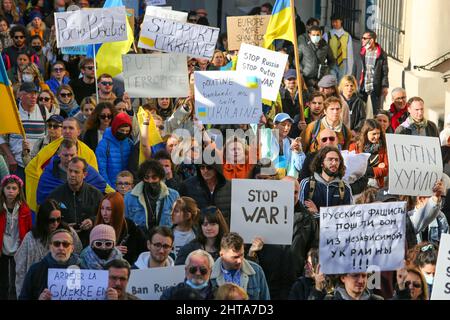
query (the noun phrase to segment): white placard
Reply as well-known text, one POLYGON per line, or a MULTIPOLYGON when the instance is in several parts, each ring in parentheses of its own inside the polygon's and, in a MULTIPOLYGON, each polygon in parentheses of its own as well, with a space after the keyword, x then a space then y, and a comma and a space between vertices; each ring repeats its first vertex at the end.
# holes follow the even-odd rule
POLYGON ((249 124, 258 123, 262 113, 261 96, 261 86, 258 78, 233 71, 205 71, 201 72, 195 72, 194 76, 195 82, 195 105, 197 118, 205 124, 249 124))
POLYGON ((365 175, 367 169, 368 159, 370 158, 370 154, 366 153, 358 153, 358 154, 354 151, 349 152, 348 150, 342 150, 341 153, 343 157, 346 170, 344 175, 343 180, 349 184, 352 184, 365 175))
POLYGON ((450 300, 450 234, 442 234, 440 239, 438 257, 432 291, 431 300, 450 300))
POLYGON ((162 6, 166 5, 166 0, 146 0, 146 4, 148 5, 157 6, 162 6))
POLYGON ((244 43, 242 43, 240 49, 237 62, 236 69, 237 72, 244 72, 256 75, 261 80, 262 94, 262 98, 267 100, 276 101, 282 79, 285 71, 288 55, 283 53, 273 51, 244 43))
POLYGON ((320 207, 320 249, 319 253, 321 270, 324 274, 338 274, 366 272, 369 267, 376 267, 381 271, 391 271, 403 267, 405 248, 405 228, 406 202, 394 202, 392 203, 383 203, 330 207, 320 207))
POLYGON ((290 245, 292 243, 293 225, 294 203, 294 182, 288 181, 233 179, 232 184, 231 231, 239 233, 243 238, 246 243, 251 243, 256 236, 260 236, 266 244, 290 245))
POLYGON ((119 7, 83 10, 67 12, 55 13, 55 24, 57 37, 57 48, 100 43, 122 41, 127 40, 127 18, 125 6, 119 7))
POLYGON ((181 22, 152 16, 145 16, 144 24, 143 22, 138 46, 141 48, 165 52, 181 53, 192 57, 205 58, 211 59, 213 55, 217 41, 220 29, 196 24, 182 23, 181 22))
MULTIPOLYGON (((152 16, 181 22, 186 23, 187 21, 188 13, 184 12, 167 9, 165 7, 147 6, 145 12, 145 16, 152 16)), ((145 26, 145 21, 146 17, 144 17, 144 24, 145 26)))
POLYGON ((439 138, 435 137, 412 136, 408 135, 392 134, 386 134, 389 165, 389 193, 396 195, 423 196, 430 196, 433 194, 432 190, 436 182, 441 179, 443 172, 442 158, 439 138))
POLYGON ((178 265, 180 266, 156 268, 131 270, 131 273, 127 288, 127 292, 135 295, 143 300, 159 300, 164 290, 179 283, 184 281, 185 275, 185 265, 178 265))
POLYGON ((67 269, 48 269, 48 288, 52 294, 52 300, 106 300, 106 292, 108 285, 108 271, 104 270, 87 270, 76 268, 69 268, 67 269))
POLYGON ((187 63, 186 56, 178 54, 167 54, 131 54, 122 56, 123 64, 123 71, 125 90, 132 98, 143 98, 184 97, 188 96, 189 90, 187 63))

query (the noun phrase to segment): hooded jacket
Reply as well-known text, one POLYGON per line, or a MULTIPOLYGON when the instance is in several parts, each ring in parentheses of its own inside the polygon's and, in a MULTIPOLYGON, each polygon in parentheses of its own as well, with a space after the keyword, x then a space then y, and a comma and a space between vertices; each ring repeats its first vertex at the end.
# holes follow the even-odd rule
MULTIPOLYGON (((19 238, 21 243, 25 236, 31 229, 32 227, 32 221, 31 210, 25 202, 21 202, 18 212, 18 220, 19 238)), ((7 222, 6 210, 2 207, 0 210, 0 257, 2 254, 3 242, 3 238, 7 222)))
MULTIPOLYGON (((133 266, 133 269, 149 269, 150 252, 148 250, 147 252, 143 252, 141 253, 136 261, 133 266)), ((166 261, 168 262, 167 268, 168 267, 176 266, 175 265, 175 263, 173 259, 169 256, 168 256, 166 261)))

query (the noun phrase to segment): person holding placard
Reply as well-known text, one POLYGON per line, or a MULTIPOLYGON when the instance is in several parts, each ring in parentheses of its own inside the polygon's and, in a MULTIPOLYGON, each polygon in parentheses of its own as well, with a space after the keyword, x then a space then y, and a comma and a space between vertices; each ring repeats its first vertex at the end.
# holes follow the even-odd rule
POLYGON ((427 285, 424 276, 415 268, 409 267, 406 269, 397 270, 397 289, 395 294, 392 300, 418 300, 427 301, 431 295, 427 289, 427 285))
POLYGON ((419 97, 412 97, 408 102, 408 108, 409 116, 395 131, 396 134, 414 135, 421 136, 435 137, 439 137, 439 131, 435 123, 429 120, 425 120, 424 100, 419 97))
POLYGON ((141 300, 134 295, 127 292, 126 291, 131 270, 130 264, 126 260, 116 259, 109 262, 104 268, 109 271, 108 282, 108 286, 107 290, 106 295, 107 300, 141 300))

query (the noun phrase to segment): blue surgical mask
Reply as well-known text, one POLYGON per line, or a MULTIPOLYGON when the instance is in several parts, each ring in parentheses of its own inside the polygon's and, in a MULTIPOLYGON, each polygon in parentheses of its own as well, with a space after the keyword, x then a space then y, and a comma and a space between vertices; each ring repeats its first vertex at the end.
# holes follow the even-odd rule
POLYGON ((203 284, 199 285, 195 284, 190 280, 186 280, 186 284, 190 287, 196 290, 200 290, 206 288, 208 285, 208 281, 205 281, 203 284))
POLYGON ((320 42, 321 38, 320 36, 311 36, 311 40, 314 44, 318 44, 320 42))
POLYGON ((434 279, 434 278, 433 274, 430 274, 424 273, 424 276, 427 284, 429 285, 433 285, 434 279))

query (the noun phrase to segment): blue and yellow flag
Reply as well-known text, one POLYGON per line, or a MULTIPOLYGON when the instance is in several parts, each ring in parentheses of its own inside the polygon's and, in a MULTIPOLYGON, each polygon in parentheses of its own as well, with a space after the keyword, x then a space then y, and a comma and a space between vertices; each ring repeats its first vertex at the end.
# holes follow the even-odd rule
MULTIPOLYGON (((148 141, 147 143, 149 147, 151 147, 160 143, 164 141, 163 140, 160 135, 158 130, 157 130, 155 122, 151 114, 145 110, 144 110, 141 105, 138 110, 137 117, 140 130, 142 130, 145 117, 149 119, 149 124, 147 128, 148 132, 147 130, 148 141), (146 113, 148 113, 148 116, 146 116, 146 113)), ((141 142, 140 148, 139 159, 139 165, 145 161, 146 159, 143 149, 145 148, 143 146, 141 142)), ((140 141, 142 142, 142 138, 140 141)))
MULTIPOLYGON (((134 41, 134 35, 128 20, 127 18, 127 30, 128 40, 116 42, 111 42, 93 45, 88 46, 87 57, 94 58, 94 49, 96 51, 97 77, 104 73, 110 74, 113 78, 121 73, 122 73, 122 55, 128 53, 134 41)), ((106 0, 103 8, 117 7, 124 6, 122 0, 106 0)))
POLYGON ((2 124, 0 127, 0 134, 13 134, 11 133, 19 134, 25 137, 25 133, 20 117, 11 85, 7 75, 3 60, 0 56, 0 95, 1 99, 0 108, 0 119, 2 119, 2 124))
POLYGON ((273 41, 277 39, 282 39, 290 41, 294 43, 295 34, 294 30, 295 21, 292 21, 292 13, 295 8, 291 7, 290 0, 277 0, 274 5, 272 13, 266 32, 264 36, 264 40, 262 46, 264 48, 271 48, 273 41))

